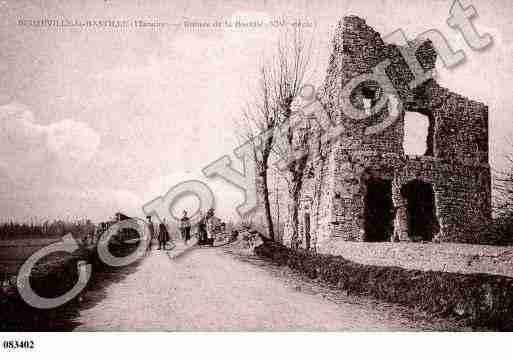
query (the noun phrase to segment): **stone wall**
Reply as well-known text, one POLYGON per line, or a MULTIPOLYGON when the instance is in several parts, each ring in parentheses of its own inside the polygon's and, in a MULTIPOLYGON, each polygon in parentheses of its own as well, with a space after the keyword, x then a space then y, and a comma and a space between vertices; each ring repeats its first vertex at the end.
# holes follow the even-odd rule
MULTIPOLYGON (((479 243, 479 229, 487 224, 491 216, 491 179, 488 161, 488 113, 487 106, 454 93, 438 85, 434 79, 428 79, 412 89, 409 84, 414 78, 398 46, 385 43, 379 34, 358 17, 348 16, 339 22, 333 41, 333 50, 327 70, 324 92, 321 97, 322 111, 317 110, 309 115, 309 162, 304 173, 299 212, 301 245, 304 249, 309 241, 311 251, 327 252, 338 241, 365 241, 365 204, 369 179, 383 179, 393 183, 390 195, 393 201, 394 212, 392 240, 409 240, 410 210, 406 210, 408 200, 402 192, 405 185, 415 180, 428 185, 434 193, 434 204, 437 226, 433 238, 422 238, 433 241, 479 243), (417 157, 405 156, 403 147, 405 110, 425 114, 429 120, 426 155, 417 157), (348 100, 357 109, 364 110, 366 101, 376 107, 365 118, 355 119, 346 113, 348 100), (340 136, 330 138, 329 122, 343 125, 345 129, 340 136), (347 93, 348 84, 354 84, 355 78, 368 75, 368 79, 347 93), (389 94, 398 99, 397 116, 391 116, 394 110, 389 94), (383 66, 381 74, 376 75, 376 66, 383 66), (307 221, 310 227, 309 236, 306 232, 307 221), (379 131, 379 126, 383 125, 384 130, 379 131)), ((436 58, 432 43, 428 40, 417 44, 415 56, 425 71, 433 70, 436 58)))

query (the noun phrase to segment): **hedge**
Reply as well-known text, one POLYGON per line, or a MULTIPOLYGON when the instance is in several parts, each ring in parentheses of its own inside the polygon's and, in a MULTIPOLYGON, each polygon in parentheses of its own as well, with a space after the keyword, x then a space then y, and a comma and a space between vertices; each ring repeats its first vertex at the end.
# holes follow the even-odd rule
POLYGON ((513 330, 513 278, 479 273, 475 274, 466 274, 432 271, 410 270, 398 267, 389 267, 359 264, 345 259, 339 256, 308 253, 300 250, 294 251, 278 243, 267 241, 254 249, 257 255, 280 265, 286 265, 305 274, 312 279, 318 278, 325 282, 349 293, 360 295, 369 295, 384 301, 401 304, 445 317, 457 317, 464 320, 466 324, 476 328, 486 328, 509 331, 513 330))

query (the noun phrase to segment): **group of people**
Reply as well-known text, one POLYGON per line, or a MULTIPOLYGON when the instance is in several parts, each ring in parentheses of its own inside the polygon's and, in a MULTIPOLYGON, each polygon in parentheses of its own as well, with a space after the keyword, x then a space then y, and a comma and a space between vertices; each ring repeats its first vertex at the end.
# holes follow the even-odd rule
MULTIPOLYGON (((198 223, 198 230, 197 232, 199 245, 209 245, 213 246, 214 242, 213 233, 213 219, 214 215, 213 208, 207 212, 207 215, 201 217, 198 223)), ((171 241, 171 238, 166 223, 165 218, 158 225, 158 233, 152 220, 151 216, 147 216, 149 230, 151 239, 149 245, 149 250, 151 250, 152 243, 155 238, 158 242, 158 246, 157 250, 165 250, 167 243, 171 241)), ((187 246, 191 238, 191 224, 190 219, 187 215, 187 211, 184 211, 179 226, 181 237, 187 246)))
POLYGON ((171 240, 165 221, 165 217, 158 225, 158 231, 155 230, 155 226, 151 219, 151 216, 147 216, 148 222, 148 226, 150 234, 150 239, 148 249, 151 250, 153 241, 156 238, 158 242, 158 250, 165 249, 166 244, 171 240))

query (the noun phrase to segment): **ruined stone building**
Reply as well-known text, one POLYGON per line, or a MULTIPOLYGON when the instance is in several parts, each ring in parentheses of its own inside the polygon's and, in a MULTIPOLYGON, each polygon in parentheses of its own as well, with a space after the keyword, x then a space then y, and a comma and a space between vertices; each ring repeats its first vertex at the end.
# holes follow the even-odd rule
MULTIPOLYGON (((324 88, 322 112, 318 109, 308 114, 308 120, 302 128, 297 128, 294 136, 305 139, 309 157, 304 173, 299 208, 299 243, 290 244, 290 229, 285 231, 285 244, 327 253, 341 241, 426 241, 479 243, 478 231, 491 219, 491 178, 488 160, 488 109, 486 105, 466 98, 440 86, 434 79, 430 79, 411 89, 409 83, 414 77, 397 45, 385 43, 379 34, 358 17, 350 16, 340 21, 333 40, 333 51, 328 66, 324 88), (387 90, 371 79, 354 88, 349 95, 342 90, 353 78, 366 73, 371 73, 376 66, 387 59, 386 75, 392 83, 400 102, 398 117, 391 123, 386 122, 392 111, 390 106, 384 106, 364 119, 354 120, 343 111, 343 103, 349 100, 357 108, 365 109, 381 100, 387 101, 387 90), (420 156, 406 155, 403 146, 405 119, 409 112, 421 113, 429 123, 426 139, 426 153, 420 156), (325 125, 329 119, 332 123, 342 123, 346 130, 335 138, 329 135, 325 125), (385 128, 380 131, 379 123, 385 128)), ((422 67, 426 71, 434 68, 437 55, 430 40, 416 46, 415 56, 422 67)))

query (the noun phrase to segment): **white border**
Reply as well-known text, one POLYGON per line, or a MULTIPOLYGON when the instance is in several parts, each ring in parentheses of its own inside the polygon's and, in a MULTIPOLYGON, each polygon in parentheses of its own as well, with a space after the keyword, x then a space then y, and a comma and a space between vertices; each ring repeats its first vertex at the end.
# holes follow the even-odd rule
POLYGON ((285 333, 272 332, 232 333, 206 333, 116 332, 98 333, 0 333, 1 340, 14 339, 19 340, 29 339, 35 341, 35 348, 31 350, 22 349, 10 350, 0 348, 0 356, 32 357, 78 359, 84 358, 91 359, 93 355, 103 358, 200 358, 246 359, 291 358, 325 359, 332 358, 390 358, 397 359, 488 358, 509 356, 511 345, 511 335, 503 333, 321 333, 301 333, 297 332, 285 333))

